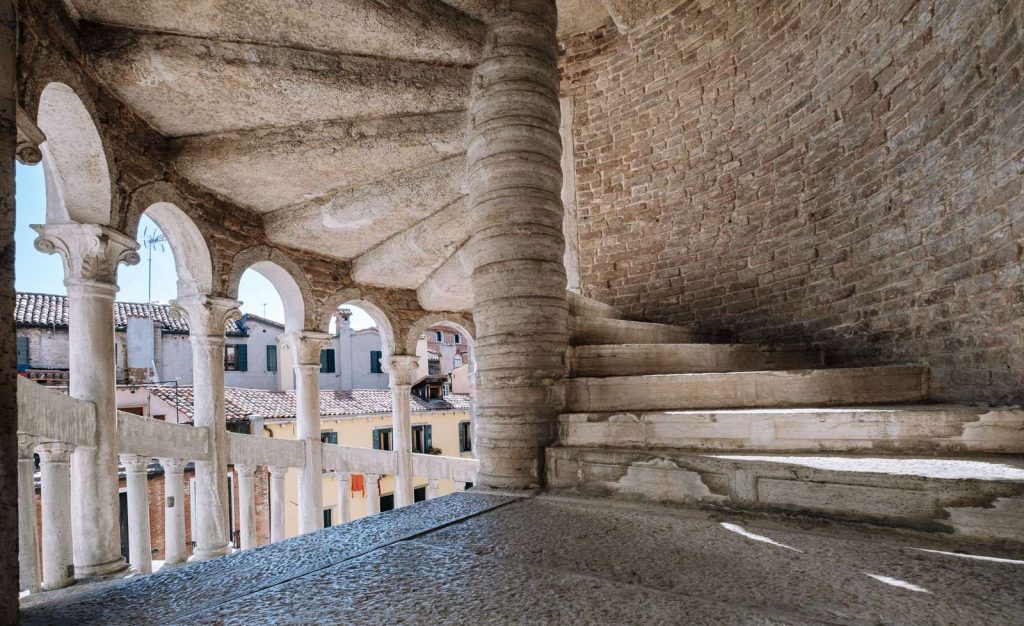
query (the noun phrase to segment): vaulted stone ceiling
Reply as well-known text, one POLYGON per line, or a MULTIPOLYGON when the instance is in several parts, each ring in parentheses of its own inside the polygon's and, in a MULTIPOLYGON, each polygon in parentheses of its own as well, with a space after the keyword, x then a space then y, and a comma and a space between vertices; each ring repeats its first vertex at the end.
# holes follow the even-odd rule
MULTIPOLYGON (((464 248, 468 236, 464 152, 465 117, 473 68, 478 61, 487 29, 482 20, 489 0, 405 0, 396 3, 371 0, 195 0, 183 11, 181 0, 65 0, 81 25, 83 50, 101 79, 117 96, 167 138, 166 155, 185 178, 263 216, 271 241, 352 261, 357 280, 370 284, 418 289, 427 308, 464 308, 472 304, 464 248)), ((592 29, 615 15, 621 0, 559 0, 561 34, 592 29)), ((643 0, 641 4, 660 4, 667 0, 643 0)))

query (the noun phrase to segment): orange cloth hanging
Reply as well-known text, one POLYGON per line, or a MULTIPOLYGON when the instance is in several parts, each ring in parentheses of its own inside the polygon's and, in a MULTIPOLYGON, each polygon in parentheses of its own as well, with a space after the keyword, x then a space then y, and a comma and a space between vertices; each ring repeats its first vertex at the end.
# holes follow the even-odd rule
POLYGON ((354 496, 357 492, 361 494, 365 497, 365 482, 364 475, 360 474, 352 474, 350 478, 351 480, 351 492, 354 496))

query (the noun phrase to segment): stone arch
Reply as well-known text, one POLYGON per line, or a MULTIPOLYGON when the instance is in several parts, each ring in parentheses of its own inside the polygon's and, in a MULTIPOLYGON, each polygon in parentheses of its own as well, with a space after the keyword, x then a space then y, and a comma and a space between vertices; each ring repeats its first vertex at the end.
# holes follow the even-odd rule
POLYGON ((131 237, 137 236, 139 222, 143 214, 149 216, 166 236, 173 255, 178 281, 178 297, 193 294, 212 294, 214 290, 213 280, 214 276, 212 256, 205 237, 202 232, 182 207, 189 206, 171 183, 160 181, 140 187, 132 194, 123 231, 131 237))
POLYGON ((307 276, 300 267, 291 257, 279 250, 268 246, 260 245, 240 251, 235 255, 227 287, 229 297, 237 299, 239 287, 242 276, 247 269, 253 269, 269 280, 278 292, 284 306, 286 332, 299 332, 316 328, 310 316, 313 300, 313 292, 307 276))
MULTIPOLYGON (((395 323, 396 317, 387 304, 358 288, 353 287, 340 289, 327 299, 323 311, 320 316, 318 330, 327 331, 331 320, 338 308, 347 304, 357 306, 367 312, 374 321, 381 336, 384 357, 394 354, 402 347, 396 343, 395 323)), ((415 351, 406 354, 415 354, 415 351)))
POLYGON ((50 82, 41 92, 38 105, 37 124, 47 138, 41 147, 46 182, 47 202, 47 223, 67 223, 72 222, 110 225, 114 194, 110 163, 94 117, 74 89, 62 82, 50 82))
POLYGON ((446 326, 456 330, 467 338, 471 347, 475 344, 475 326, 471 317, 464 314, 455 312, 441 313, 430 312, 420 317, 409 329, 404 339, 405 349, 408 354, 415 354, 418 338, 425 333, 427 329, 433 326, 446 326))

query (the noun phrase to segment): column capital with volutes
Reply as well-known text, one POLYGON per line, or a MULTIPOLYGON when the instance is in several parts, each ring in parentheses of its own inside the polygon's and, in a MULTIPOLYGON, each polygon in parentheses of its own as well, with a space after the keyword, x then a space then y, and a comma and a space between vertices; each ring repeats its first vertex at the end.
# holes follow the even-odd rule
POLYGON ((31 225, 38 235, 34 243, 36 250, 48 254, 60 254, 65 272, 65 283, 70 285, 90 282, 116 285, 117 268, 119 264, 132 265, 139 263, 141 257, 138 253, 139 243, 130 237, 107 226, 92 224, 67 223, 61 224, 31 225))
POLYGON ((390 355, 384 361, 385 368, 389 375, 389 386, 393 388, 398 387, 409 387, 414 383, 420 364, 420 357, 413 355, 390 355))
POLYGON ((332 334, 315 331, 302 331, 300 332, 290 332, 285 334, 282 339, 286 342, 293 355, 295 366, 320 366, 320 353, 322 349, 329 347, 333 338, 332 334))
POLYGON ((223 340, 228 324, 241 318, 240 302, 236 300, 211 296, 203 294, 194 294, 177 298, 171 301, 172 313, 182 318, 188 323, 190 335, 196 338, 223 340))

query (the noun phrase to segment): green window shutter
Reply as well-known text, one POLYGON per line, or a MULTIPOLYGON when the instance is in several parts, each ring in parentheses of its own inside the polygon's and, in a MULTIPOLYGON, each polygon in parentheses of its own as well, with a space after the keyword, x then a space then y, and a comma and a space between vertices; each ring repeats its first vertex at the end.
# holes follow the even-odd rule
POLYGON ((268 372, 275 372, 278 370, 277 349, 277 345, 266 345, 266 360, 267 366, 266 368, 268 372))
POLYGON ((243 372, 247 371, 247 346, 243 344, 238 344, 236 350, 237 348, 237 352, 238 366, 237 371, 243 372))
POLYGON ((17 364, 21 370, 22 369, 27 368, 30 362, 29 356, 29 337, 25 336, 17 336, 17 364))
POLYGON ((335 373, 335 351, 332 349, 323 349, 320 353, 320 373, 335 373))
POLYGON ((423 426, 424 432, 424 453, 429 454, 432 447, 432 426, 430 425, 423 426))
POLYGON ((382 371, 380 361, 382 357, 382 351, 370 351, 370 373, 381 373, 382 371))
POLYGON ((465 422, 460 422, 458 427, 459 441, 459 452, 466 452, 466 434, 465 422))
POLYGON ((373 449, 381 449, 381 440, 380 442, 381 434, 381 430, 375 429, 373 432, 373 449))

